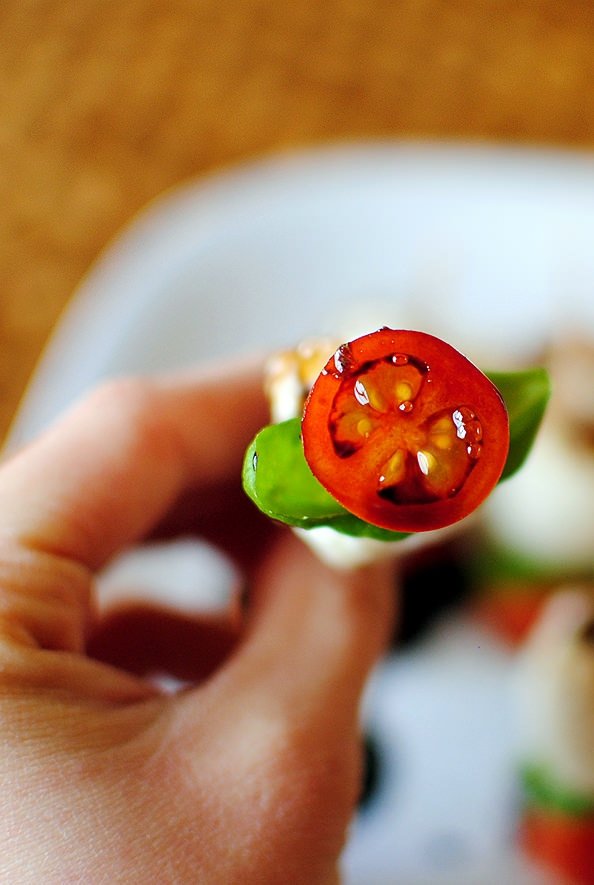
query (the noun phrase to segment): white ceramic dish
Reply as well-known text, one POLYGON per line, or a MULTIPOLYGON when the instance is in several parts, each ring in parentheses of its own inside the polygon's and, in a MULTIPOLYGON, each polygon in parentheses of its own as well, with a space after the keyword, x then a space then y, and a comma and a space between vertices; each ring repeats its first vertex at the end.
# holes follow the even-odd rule
MULTIPOLYGON (((76 292, 39 365, 12 430, 8 445, 17 445, 36 433, 75 397, 104 376, 167 368, 241 351, 289 345, 309 334, 364 331, 382 324, 418 327, 441 334, 482 365, 507 364, 538 350, 559 325, 594 324, 594 247, 594 159, 584 155, 443 145, 381 143, 331 147, 271 159, 181 186, 153 203, 133 221, 99 259, 76 292)), ((388 660, 371 683, 366 712, 385 748, 384 781, 376 802, 355 826, 345 856, 347 885, 492 885, 541 881, 516 858, 510 836, 514 795, 509 679, 513 661, 494 639, 456 618, 444 622, 417 650, 388 660)))
POLYGON ((211 178, 182 185, 149 205, 100 257, 78 289, 54 335, 34 377, 10 438, 14 443, 33 434, 84 389, 106 375, 168 367, 238 351, 293 343, 304 335, 336 331, 337 321, 350 330, 375 324, 410 324, 442 334, 477 360, 508 363, 518 351, 538 347, 554 326, 576 322, 594 324, 593 278, 594 157, 561 153, 419 144, 380 143, 324 148, 255 163, 211 178))

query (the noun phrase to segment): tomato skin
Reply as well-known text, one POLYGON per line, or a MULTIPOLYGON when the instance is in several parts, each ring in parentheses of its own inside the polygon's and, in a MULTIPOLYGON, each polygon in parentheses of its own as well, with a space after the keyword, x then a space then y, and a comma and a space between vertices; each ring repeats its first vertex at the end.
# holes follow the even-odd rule
POLYGON ((440 528, 455 523, 469 514, 488 496, 503 471, 509 446, 509 425, 506 407, 497 389, 479 369, 449 344, 424 332, 383 328, 341 346, 330 359, 313 386, 305 406, 302 427, 304 454, 312 472, 327 490, 350 512, 374 525, 397 531, 416 532, 440 528))

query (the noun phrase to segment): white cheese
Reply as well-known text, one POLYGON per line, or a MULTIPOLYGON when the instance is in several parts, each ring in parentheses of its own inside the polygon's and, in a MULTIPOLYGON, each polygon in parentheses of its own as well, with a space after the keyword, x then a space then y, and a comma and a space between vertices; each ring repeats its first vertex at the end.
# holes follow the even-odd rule
POLYGON ((485 504, 484 510, 489 530, 501 544, 544 564, 593 567, 594 559, 594 458, 591 450, 573 441, 563 427, 551 420, 543 426, 526 463, 518 474, 498 488, 485 504))
POLYGON ((594 597, 578 588, 568 588, 555 594, 547 604, 539 620, 519 656, 515 682, 516 720, 519 724, 518 749, 521 760, 527 764, 543 766, 550 778, 561 786, 594 798, 594 643, 589 626, 594 623, 594 597))
POLYGON ((395 557, 427 544, 443 540, 447 529, 413 534, 401 541, 385 541, 369 538, 349 536, 325 525, 310 529, 294 529, 295 533, 326 563, 334 568, 343 569, 356 568, 395 557))

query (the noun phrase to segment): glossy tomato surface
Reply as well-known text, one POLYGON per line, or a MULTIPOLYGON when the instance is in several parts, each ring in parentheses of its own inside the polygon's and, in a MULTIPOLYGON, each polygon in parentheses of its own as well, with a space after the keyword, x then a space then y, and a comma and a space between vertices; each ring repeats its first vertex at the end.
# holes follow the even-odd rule
POLYGON ((304 453, 311 470, 326 489, 351 513, 377 526, 398 531, 420 531, 436 529, 456 522, 471 513, 490 493, 503 471, 509 446, 509 425, 506 407, 496 387, 477 367, 445 341, 423 332, 383 328, 341 346, 330 359, 313 386, 305 406, 302 428, 304 453))

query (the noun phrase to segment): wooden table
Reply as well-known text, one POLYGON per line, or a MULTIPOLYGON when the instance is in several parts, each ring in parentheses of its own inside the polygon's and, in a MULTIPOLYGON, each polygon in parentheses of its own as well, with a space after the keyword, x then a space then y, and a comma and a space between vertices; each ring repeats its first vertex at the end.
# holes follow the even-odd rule
POLYGON ((2 0, 0 18, 0 433, 3 437, 42 347, 66 302, 96 255, 138 209, 173 183, 255 155, 323 141, 373 136, 448 138, 594 147, 594 6, 581 0, 308 0, 8 0, 2 0))

